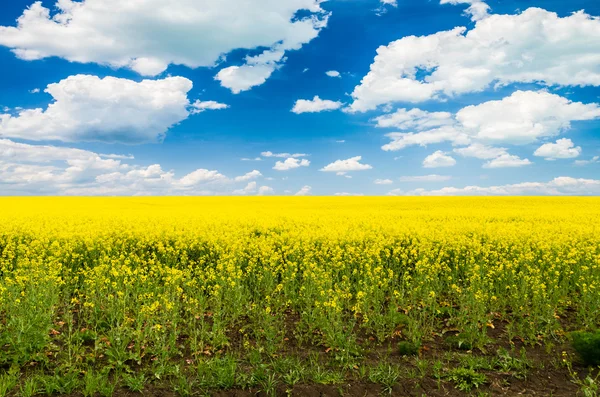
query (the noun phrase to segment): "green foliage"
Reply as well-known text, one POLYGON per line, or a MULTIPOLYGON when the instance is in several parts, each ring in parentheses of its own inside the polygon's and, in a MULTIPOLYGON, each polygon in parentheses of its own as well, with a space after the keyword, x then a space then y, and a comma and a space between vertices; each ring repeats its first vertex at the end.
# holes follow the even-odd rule
POLYGON ((17 377, 15 374, 7 373, 5 374, 0 374, 0 397, 4 397, 8 395, 11 390, 16 386, 17 382, 17 377))
POLYGON ((446 377, 455 384, 455 387, 459 390, 465 392, 470 392, 474 388, 478 388, 487 382, 486 374, 478 373, 474 369, 468 368, 456 368, 449 371, 446 377))
POLYGON ((369 376, 369 380, 374 383, 381 384, 383 388, 383 392, 387 393, 391 395, 393 390, 393 387, 397 384, 400 377, 400 372, 398 368, 391 365, 380 364, 376 367, 371 369, 369 376))
POLYGON ((593 332, 585 332, 581 331, 572 333, 571 335, 573 348, 575 349, 585 365, 592 366, 596 366, 600 365, 600 330, 593 332))
POLYGON ((126 374, 123 376, 123 380, 126 387, 130 390, 134 392, 142 392, 147 381, 146 377, 144 373, 140 373, 138 374, 126 374))
POLYGON ((420 344, 407 341, 402 341, 398 343, 398 351, 400 355, 405 356, 411 356, 418 355, 420 346, 420 344))
POLYGON ((453 348, 466 351, 474 349, 472 344, 468 339, 463 337, 460 335, 452 335, 445 338, 447 344, 453 348))

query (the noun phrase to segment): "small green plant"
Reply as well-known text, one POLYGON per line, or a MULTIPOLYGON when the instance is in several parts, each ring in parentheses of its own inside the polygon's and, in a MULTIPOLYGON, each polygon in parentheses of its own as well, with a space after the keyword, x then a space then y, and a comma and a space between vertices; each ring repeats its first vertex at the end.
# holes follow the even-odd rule
POLYGON ((465 338, 464 338, 459 335, 452 335, 445 338, 447 344, 453 348, 461 350, 472 350, 473 346, 471 342, 470 342, 465 338))
POLYGON ((174 377, 171 381, 171 387, 179 396, 183 397, 187 397, 192 394, 194 385, 195 385, 195 381, 182 374, 178 376, 174 377))
POLYGON ((327 385, 335 384, 339 384, 343 382, 345 378, 342 372, 330 371, 318 365, 312 373, 312 379, 315 383, 327 385))
POLYGON ((128 374, 123 377, 124 385, 130 390, 134 392, 141 392, 144 388, 145 384, 147 380, 145 375, 142 373, 135 375, 130 375, 128 374))
POLYGON ((571 382, 579 386, 581 393, 584 397, 600 397, 600 367, 595 377, 591 370, 583 380, 579 375, 578 372, 574 371, 572 367, 572 364, 567 353, 563 351, 562 356, 563 356, 562 363, 567 369, 571 377, 571 382))
POLYGON ((89 371, 84 374, 83 381, 83 390, 82 390, 84 397, 92 397, 98 392, 99 392, 101 380, 102 375, 93 371, 89 371))
POLYGON ((484 374, 476 372, 474 369, 468 368, 456 368, 449 371, 447 375, 447 378, 454 383, 456 388, 461 391, 466 392, 470 392, 474 388, 478 388, 487 382, 487 378, 484 374))
POLYGON ((371 369, 369 376, 369 380, 374 383, 382 385, 384 393, 392 394, 393 388, 397 383, 400 376, 400 372, 397 367, 390 365, 380 364, 376 367, 371 369))
POLYGON ((402 341, 398 343, 398 350, 400 355, 405 356, 411 356, 418 355, 420 346, 420 344, 407 341, 402 341))
POLYGON ((572 381, 580 387, 581 393, 584 397, 596 397, 600 396, 600 372, 594 377, 590 376, 592 375, 587 375, 585 379, 581 380, 577 377, 577 381, 574 380, 572 381))
POLYGON ((433 369, 433 376, 436 380, 438 389, 442 388, 441 387, 441 381, 443 377, 443 362, 440 360, 438 360, 433 363, 432 371, 433 369))
POLYGON ((66 394, 70 394, 72 393, 81 386, 81 382, 77 373, 73 371, 64 373, 57 372, 52 376, 45 377, 43 380, 45 391, 52 390, 49 394, 55 393, 66 394))
POLYGON ((593 332, 585 332, 581 331, 572 333, 571 335, 573 348, 575 349, 585 365, 590 366, 600 366, 600 330, 593 332))
POLYGON ((286 373, 282 376, 284 383, 290 386, 293 386, 301 381, 303 377, 303 373, 298 369, 293 368, 295 369, 291 369, 286 373))
POLYGON ((275 373, 268 373, 263 378, 259 380, 259 384, 262 390, 268 396, 275 396, 276 394, 276 389, 278 382, 277 377, 275 373))
POLYGON ((527 372, 531 365, 530 361, 526 358, 526 352, 524 348, 521 351, 520 359, 512 355, 505 348, 500 348, 497 353, 498 357, 496 361, 496 368, 505 373, 508 373, 518 379, 522 379, 526 378, 527 372))
POLYGON ((4 374, 0 375, 0 397, 2 397, 7 396, 10 391, 16 386, 17 380, 17 376, 12 374, 4 374))
POLYGON ((37 394, 41 391, 41 387, 40 382, 38 378, 34 376, 34 377, 27 378, 20 388, 20 397, 31 397, 37 394))

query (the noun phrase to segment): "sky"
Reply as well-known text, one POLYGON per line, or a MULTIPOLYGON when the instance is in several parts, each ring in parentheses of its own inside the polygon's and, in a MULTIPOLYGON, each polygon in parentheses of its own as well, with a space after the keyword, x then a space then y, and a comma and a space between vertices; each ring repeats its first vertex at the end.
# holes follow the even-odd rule
POLYGON ((600 195, 600 2, 593 0, 374 0, 141 0, 127 3, 119 0, 14 0, 0 5, 0 195, 554 195, 600 195))

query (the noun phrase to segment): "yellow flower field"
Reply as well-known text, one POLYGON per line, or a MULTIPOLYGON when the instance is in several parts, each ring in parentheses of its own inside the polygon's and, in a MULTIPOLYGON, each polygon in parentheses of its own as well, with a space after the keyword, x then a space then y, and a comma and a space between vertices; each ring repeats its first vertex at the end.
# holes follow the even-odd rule
POLYGON ((277 356, 296 346, 336 352, 336 360, 352 368, 367 346, 403 341, 418 347, 445 333, 455 335, 461 345, 484 348, 491 340, 490 332, 502 325, 506 342, 518 339, 531 344, 564 338, 567 331, 596 329, 600 319, 600 199, 596 198, 1 198, 0 202, 0 365, 16 369, 39 362, 46 368, 105 368, 125 374, 143 366, 160 378, 175 358, 194 366, 204 358, 229 354, 277 356))

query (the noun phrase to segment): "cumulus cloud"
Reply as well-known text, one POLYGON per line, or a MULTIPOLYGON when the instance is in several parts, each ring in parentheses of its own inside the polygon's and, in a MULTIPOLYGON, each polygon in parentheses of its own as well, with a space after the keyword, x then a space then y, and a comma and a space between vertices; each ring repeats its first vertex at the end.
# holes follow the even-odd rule
POLYGON ((261 172, 257 170, 254 170, 244 175, 233 178, 235 182, 241 182, 250 180, 258 178, 262 176, 261 172))
POLYGON ((490 101, 477 105, 468 106, 458 111, 454 119, 443 113, 431 113, 416 109, 408 111, 401 109, 393 114, 381 116, 375 119, 381 127, 393 127, 403 130, 414 129, 409 132, 394 132, 385 135, 392 140, 381 148, 386 151, 397 151, 413 145, 425 146, 438 143, 449 142, 456 146, 465 146, 453 150, 464 157, 473 157, 492 161, 486 164, 486 168, 510 167, 530 164, 529 160, 510 155, 505 147, 491 146, 495 144, 511 144, 516 145, 533 143, 542 139, 559 135, 571 129, 571 122, 600 119, 600 107, 597 103, 588 104, 573 102, 561 96, 543 91, 516 91, 511 95, 500 100, 490 101))
POLYGON ((426 157, 423 162, 423 168, 430 168, 451 167, 456 164, 456 160, 442 151, 437 151, 432 154, 426 157))
POLYGON ((296 194, 295 192, 295 196, 303 196, 310 195, 312 190, 312 187, 307 185, 304 185, 296 194))
POLYGON ((215 77, 223 87, 230 89, 235 94, 239 94, 240 92, 249 90, 253 87, 261 85, 271 76, 273 72, 281 67, 280 62, 285 61, 284 56, 284 51, 265 51, 261 55, 254 57, 246 57, 246 64, 239 66, 233 66, 225 68, 219 71, 215 77))
POLYGON ((277 161, 273 169, 279 171, 286 171, 297 168, 302 167, 307 167, 310 165, 310 161, 306 159, 299 159, 290 157, 283 161, 277 161))
POLYGON ((176 0, 166 3, 161 0, 143 0, 132 2, 117 0, 57 0, 54 11, 44 7, 39 0, 25 10, 15 26, 0 27, 0 45, 8 47, 21 59, 30 61, 55 56, 74 62, 102 64, 117 68, 129 68, 143 75, 153 76, 165 71, 170 64, 184 65, 193 68, 214 66, 223 60, 224 55, 236 49, 268 48, 259 56, 247 57, 245 64, 224 69, 216 78, 224 85, 236 93, 262 83, 284 60, 283 52, 298 49, 315 38, 327 23, 328 14, 320 8, 321 0, 293 0, 289 1, 249 0, 192 1, 176 0))
POLYGON ((556 141, 556 143, 547 143, 538 148, 534 153, 534 155, 539 157, 543 157, 547 160, 566 159, 575 158, 579 156, 582 151, 581 147, 575 147, 574 143, 569 139, 563 138, 556 141))
POLYGON ((382 128, 397 128, 401 130, 410 130, 408 129, 422 130, 451 125, 455 123, 453 115, 448 112, 428 112, 417 108, 409 109, 399 109, 395 112, 377 117, 373 120, 377 122, 376 126, 382 128))
POLYGON ((343 105, 343 103, 338 101, 324 100, 320 99, 319 96, 315 96, 312 100, 307 100, 301 99, 297 100, 294 106, 291 111, 296 114, 307 113, 313 113, 325 111, 330 111, 340 109, 343 105))
POLYGON ((204 101, 196 100, 191 106, 191 114, 195 114, 203 112, 207 110, 220 110, 229 108, 230 106, 226 104, 221 103, 214 101, 204 101))
POLYGON ((433 174, 432 175, 416 176, 404 176, 399 178, 400 183, 401 182, 440 182, 449 180, 453 177, 449 176, 444 176, 433 174))
POLYGON ((470 157, 487 160, 493 159, 503 155, 507 153, 507 149, 499 147, 494 147, 486 145, 479 143, 474 143, 467 147, 458 148, 453 150, 454 152, 459 154, 464 157, 470 157))
POLYGON ((257 190, 257 182, 253 181, 249 182, 245 188, 241 189, 234 190, 232 194, 237 195, 247 195, 255 193, 257 190))
POLYGON ((505 153, 487 162, 483 166, 483 168, 511 168, 520 167, 533 164, 530 160, 526 159, 521 159, 519 156, 507 154, 509 153, 505 153))
POLYGON ((360 163, 362 156, 356 156, 345 160, 338 160, 324 167, 319 171, 328 172, 336 172, 337 175, 345 175, 345 173, 353 171, 357 171, 368 170, 374 168, 368 164, 364 164, 360 163))
POLYGON ((187 187, 205 183, 220 182, 227 182, 227 177, 215 170, 199 169, 186 175, 177 182, 180 186, 187 187))
POLYGON ((332 70, 325 72, 326 75, 330 77, 337 78, 341 77, 341 75, 338 71, 332 70))
POLYGON ((258 190, 258 195, 262 196, 263 195, 270 195, 275 193, 274 189, 272 187, 266 186, 260 186, 258 190))
POLYGON ((381 185, 386 185, 393 184, 393 181, 389 179, 376 179, 374 182, 374 184, 381 185))
POLYGON ((475 27, 468 32, 465 26, 421 37, 409 36, 380 47, 368 73, 352 93, 353 102, 350 106, 350 111, 361 112, 374 109, 381 105, 402 101, 416 103, 434 99, 438 100, 462 94, 481 91, 493 84, 504 85, 515 83, 538 83, 546 85, 575 86, 599 86, 598 51, 600 47, 600 20, 579 11, 563 18, 554 13, 538 8, 530 8, 519 14, 513 15, 491 15, 476 22, 475 27))
POLYGON ((574 164, 578 166, 583 166, 596 163, 600 163, 600 156, 595 156, 589 160, 578 160, 574 161, 574 164))
POLYGON ((511 95, 501 100, 489 101, 478 105, 468 106, 462 109, 457 113, 456 118, 464 130, 473 138, 493 143, 497 142, 517 144, 531 143, 543 137, 552 137, 570 129, 572 121, 594 120, 600 118, 600 107, 597 103, 585 104, 578 102, 573 102, 561 96, 544 91, 517 91, 511 95))
POLYGON ((73 75, 59 82, 48 85, 45 91, 53 97, 53 102, 45 109, 26 109, 18 111, 16 115, 0 114, 0 136, 29 140, 92 141, 134 143, 161 141, 170 127, 184 120, 204 106, 203 110, 219 107, 223 105, 198 102, 191 105, 186 94, 192 89, 192 81, 182 77, 170 77, 160 80, 144 80, 139 83, 131 80, 111 77, 100 78, 89 75, 73 75))
POLYGON ((270 151, 264 151, 266 152, 261 152, 261 156, 265 157, 286 158, 294 158, 307 157, 308 155, 309 154, 299 153, 292 154, 288 153, 274 153, 270 151))
POLYGON ((393 195, 399 194, 412 196, 417 195, 441 196, 475 195, 498 196, 539 195, 600 195, 600 180, 566 177, 558 177, 548 182, 530 182, 486 187, 474 186, 467 186, 463 188, 450 187, 434 190, 418 189, 406 192, 396 190, 389 193, 393 195))
POLYGON ((473 21, 477 21, 488 17, 490 9, 490 6, 486 3, 480 0, 441 0, 439 4, 449 4, 453 5, 464 4, 468 4, 469 6, 466 11, 467 14, 470 15, 473 21))
POLYGON ((0 139, 0 186, 4 194, 69 195, 188 195, 229 194, 230 190, 235 184, 260 177, 260 172, 255 170, 241 176, 230 178, 216 170, 198 169, 178 178, 173 171, 164 170, 159 163, 146 166, 127 163, 122 160, 133 160, 133 156, 114 154, 107 155, 80 149, 47 145, 34 145, 16 142, 6 139, 0 139))
POLYGON ((438 128, 419 132, 401 133, 397 132, 386 134, 386 137, 390 138, 392 141, 382 146, 382 150, 387 151, 397 151, 413 145, 425 146, 432 144, 440 143, 449 141, 458 145, 470 143, 470 137, 464 132, 452 126, 446 126, 438 128))

